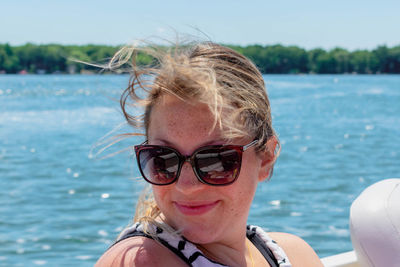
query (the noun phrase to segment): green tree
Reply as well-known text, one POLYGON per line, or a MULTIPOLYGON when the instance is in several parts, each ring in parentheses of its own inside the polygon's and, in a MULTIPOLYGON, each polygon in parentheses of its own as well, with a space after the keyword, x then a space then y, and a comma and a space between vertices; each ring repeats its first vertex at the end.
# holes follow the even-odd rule
MULTIPOLYGON (((349 73, 353 72, 360 73, 400 73, 400 46, 389 48, 382 45, 371 51, 361 50, 350 52, 341 48, 336 48, 328 51, 318 48, 307 51, 295 46, 284 46, 280 44, 267 46, 256 45, 242 46, 230 46, 231 48, 248 57, 254 62, 262 73, 349 73)), ((82 70, 101 71, 96 65, 105 65, 120 47, 100 45, 86 45, 78 46, 74 45, 64 46, 55 44, 39 45, 28 43, 24 45, 13 47, 8 44, 0 44, 0 70, 9 73, 16 73, 23 70, 33 73, 43 71, 47 73, 62 72, 78 73, 82 70), (81 63, 82 62, 93 63, 93 65, 81 63)), ((157 64, 157 59, 149 55, 138 52, 136 59, 137 65, 153 65, 157 64)), ((159 46, 158 49, 174 49, 174 47, 159 46)))
POLYGON ((68 58, 66 62, 67 68, 67 72, 72 73, 80 73, 80 71, 86 67, 88 66, 80 62, 91 62, 90 58, 87 54, 83 52, 83 50, 76 47, 69 47, 68 50, 68 54, 69 54, 68 58))
POLYGON ((323 55, 327 53, 326 51, 320 48, 310 50, 307 54, 308 56, 308 69, 310 73, 318 73, 320 68, 318 64, 317 65, 318 58, 323 56, 323 55))
POLYGON ((15 54, 13 48, 8 44, 4 44, 6 45, 0 45, 0 71, 4 71, 7 73, 15 73, 19 71, 20 70, 19 59, 15 54))
POLYGON ((390 73, 400 73, 400 46, 395 46, 397 47, 390 48, 388 52, 387 72, 390 73))
POLYGON ((350 59, 349 53, 347 50, 340 48, 336 48, 329 52, 334 59, 335 65, 335 69, 333 73, 348 73, 351 71, 349 61, 349 57, 350 59))
POLYGON ((375 73, 377 69, 378 64, 378 60, 374 54, 366 50, 357 50, 359 51, 355 51, 350 54, 350 63, 352 71, 357 73, 364 74, 368 74, 375 73))
POLYGON ((336 73, 336 61, 332 56, 330 53, 320 53, 316 58, 315 67, 316 65, 316 73, 324 74, 335 73, 336 73))
POLYGON ((378 64, 376 70, 377 73, 387 73, 389 69, 388 62, 388 48, 385 46, 379 46, 379 47, 371 52, 374 54, 378 61, 378 64))

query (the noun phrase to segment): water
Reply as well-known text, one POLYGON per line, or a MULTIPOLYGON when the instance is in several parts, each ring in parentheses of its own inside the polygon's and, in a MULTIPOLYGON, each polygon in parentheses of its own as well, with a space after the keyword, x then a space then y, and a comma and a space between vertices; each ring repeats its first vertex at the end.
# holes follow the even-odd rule
MULTIPOLYGON (((120 231, 132 218, 137 197, 144 184, 138 177, 137 169, 129 151, 103 160, 95 160, 90 153, 92 146, 103 136, 123 121, 117 100, 128 79, 126 76, 27 76, 0 75, 0 266, 72 266, 92 266, 120 231)), ((271 101, 275 126, 282 144, 282 151, 275 168, 272 180, 259 186, 250 214, 249 223, 259 225, 270 231, 282 231, 300 235, 315 249, 320 257, 351 250, 348 216, 351 203, 364 188, 380 179, 400 176, 400 76, 307 76, 267 75, 265 78, 271 101)), ((139 142, 140 137, 124 141, 105 153, 112 153, 139 142)))

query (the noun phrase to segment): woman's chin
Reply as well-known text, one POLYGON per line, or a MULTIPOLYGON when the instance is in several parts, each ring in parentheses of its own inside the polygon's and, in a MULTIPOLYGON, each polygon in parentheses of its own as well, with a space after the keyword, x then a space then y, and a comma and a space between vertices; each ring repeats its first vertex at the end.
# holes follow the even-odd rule
POLYGON ((182 230, 182 235, 188 240, 193 243, 198 244, 207 244, 215 242, 217 237, 215 229, 213 230, 204 229, 204 230, 198 228, 192 229, 191 227, 187 227, 182 230))

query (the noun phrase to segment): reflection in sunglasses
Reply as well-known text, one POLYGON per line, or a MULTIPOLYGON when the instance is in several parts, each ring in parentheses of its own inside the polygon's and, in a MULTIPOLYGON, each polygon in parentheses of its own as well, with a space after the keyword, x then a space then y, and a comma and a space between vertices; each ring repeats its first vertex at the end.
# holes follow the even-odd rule
POLYGON ((242 152, 257 144, 258 140, 255 140, 246 145, 212 145, 199 148, 190 156, 181 155, 178 151, 172 148, 164 146, 142 144, 135 147, 136 155, 140 170, 145 180, 153 184, 160 185, 167 185, 173 183, 178 179, 182 165, 190 159, 193 170, 198 179, 202 182, 211 185, 228 185, 235 181, 239 175, 241 164, 242 152))
POLYGON ((221 161, 217 159, 216 160, 218 161, 212 164, 211 165, 208 161, 207 164, 203 164, 206 166, 203 166, 199 167, 200 171, 204 172, 208 172, 217 171, 221 172, 225 170, 223 166, 221 161))
MULTIPOLYGON (((223 172, 219 171, 217 172, 209 172, 206 178, 207 179, 215 179, 213 180, 222 179, 231 179, 232 177, 232 173, 231 171, 227 171, 223 172)), ((236 173, 236 170, 234 170, 233 175, 233 177, 236 173)))

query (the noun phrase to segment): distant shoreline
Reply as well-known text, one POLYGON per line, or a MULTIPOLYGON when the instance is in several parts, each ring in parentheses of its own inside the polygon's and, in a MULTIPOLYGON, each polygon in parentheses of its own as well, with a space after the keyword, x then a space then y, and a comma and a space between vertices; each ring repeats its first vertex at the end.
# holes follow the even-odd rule
MULTIPOLYGON (((358 50, 350 52, 342 48, 336 48, 327 51, 320 48, 308 50, 295 46, 285 46, 279 44, 266 46, 257 45, 241 46, 227 45, 252 60, 263 74, 400 74, 400 45, 394 47, 380 46, 372 50, 358 50)), ((7 44, 0 44, 0 74, 99 74, 99 69, 76 61, 100 63, 106 62, 122 47, 116 46, 94 45, 61 45, 55 44, 37 45, 29 43, 21 46, 11 46, 7 44)), ((148 55, 138 53, 136 60, 139 65, 147 65, 154 62, 154 58, 148 55)))

